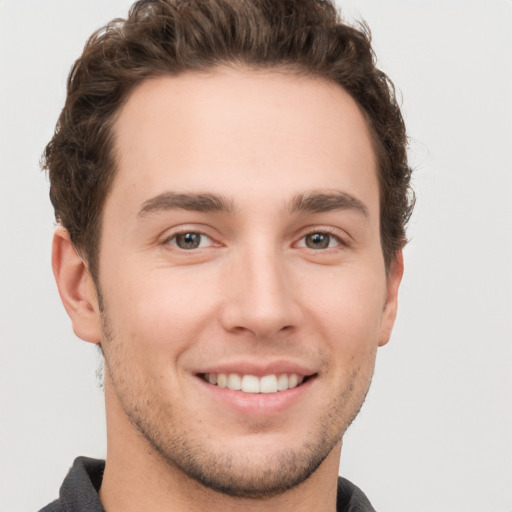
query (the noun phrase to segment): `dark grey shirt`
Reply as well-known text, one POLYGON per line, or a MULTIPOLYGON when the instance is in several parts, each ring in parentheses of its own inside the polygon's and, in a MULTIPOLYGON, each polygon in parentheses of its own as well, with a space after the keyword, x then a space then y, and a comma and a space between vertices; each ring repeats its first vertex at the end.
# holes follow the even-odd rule
MULTIPOLYGON (((102 479, 105 465, 105 461, 84 457, 78 457, 74 462, 60 489, 59 498, 39 511, 42 512, 105 512, 100 501, 98 494, 102 479)), ((363 492, 349 481, 341 477, 338 479, 337 512, 376 512, 363 492)))

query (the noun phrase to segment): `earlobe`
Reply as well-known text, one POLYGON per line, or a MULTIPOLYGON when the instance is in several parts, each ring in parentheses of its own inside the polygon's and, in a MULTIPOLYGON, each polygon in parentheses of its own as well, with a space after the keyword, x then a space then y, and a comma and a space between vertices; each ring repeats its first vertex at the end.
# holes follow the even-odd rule
POLYGON ((402 250, 397 251, 395 260, 391 263, 387 280, 387 296, 382 317, 381 328, 381 335, 379 341, 379 347, 387 344, 390 338, 394 323, 396 318, 398 302, 398 293, 404 270, 403 257, 402 250))
POLYGON ((78 254, 70 238, 68 231, 63 228, 58 228, 54 234, 52 249, 52 266, 57 285, 62 302, 71 320, 75 334, 80 338, 88 342, 101 343, 101 325, 96 290, 87 265, 78 254))

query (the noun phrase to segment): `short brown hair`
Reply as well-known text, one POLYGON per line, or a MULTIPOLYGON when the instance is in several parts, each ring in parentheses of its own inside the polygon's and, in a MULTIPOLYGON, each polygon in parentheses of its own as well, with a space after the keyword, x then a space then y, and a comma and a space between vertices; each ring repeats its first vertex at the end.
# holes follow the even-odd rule
POLYGON ((126 20, 116 19, 92 35, 69 74, 67 98, 54 134, 43 155, 42 166, 48 171, 51 185, 50 194, 57 221, 67 229, 75 246, 87 258, 93 278, 97 279, 102 209, 116 170, 113 145, 112 126, 121 107, 135 87, 148 78, 163 75, 176 75, 189 71, 208 71, 219 65, 243 65, 256 68, 272 68, 324 78, 338 84, 349 93, 363 111, 371 131, 379 165, 381 245, 387 270, 400 248, 406 243, 405 226, 411 214, 414 200, 410 187, 411 172, 407 163, 405 126, 396 100, 393 85, 384 73, 376 67, 368 29, 363 24, 359 29, 343 23, 332 1, 328 0, 140 0, 133 5, 126 20))

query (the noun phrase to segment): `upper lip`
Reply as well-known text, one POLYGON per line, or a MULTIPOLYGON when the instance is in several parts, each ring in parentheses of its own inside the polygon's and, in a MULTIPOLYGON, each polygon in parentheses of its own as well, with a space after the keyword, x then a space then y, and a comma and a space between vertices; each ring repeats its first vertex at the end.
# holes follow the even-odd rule
POLYGON ((309 366, 299 363, 285 360, 261 362, 248 361, 233 361, 209 365, 195 372, 196 374, 225 373, 223 374, 236 373, 246 375, 252 375, 260 377, 273 374, 297 374, 305 377, 310 376, 317 372, 309 366))

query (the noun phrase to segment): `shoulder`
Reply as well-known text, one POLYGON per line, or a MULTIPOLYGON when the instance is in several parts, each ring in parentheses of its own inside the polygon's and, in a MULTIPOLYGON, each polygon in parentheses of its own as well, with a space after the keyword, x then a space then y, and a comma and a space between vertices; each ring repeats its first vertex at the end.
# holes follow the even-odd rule
POLYGON ((338 478, 337 501, 337 512, 376 512, 368 499, 362 490, 345 478, 340 477, 338 478))
POLYGON ((78 457, 74 462, 63 482, 59 494, 59 498, 41 509, 39 512, 104 512, 101 502, 98 495, 98 491, 101 485, 105 463, 103 460, 93 459, 85 457, 78 457))

